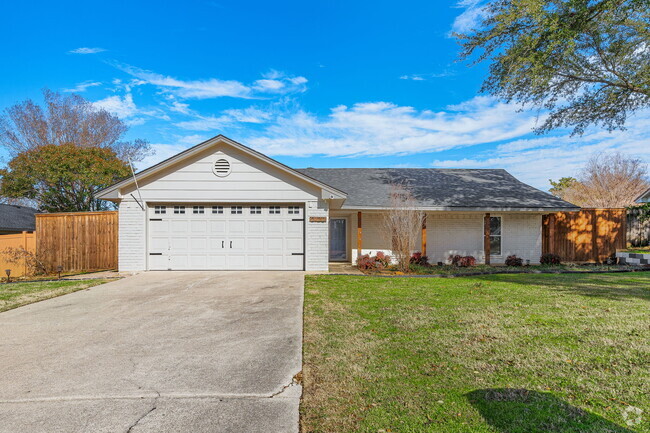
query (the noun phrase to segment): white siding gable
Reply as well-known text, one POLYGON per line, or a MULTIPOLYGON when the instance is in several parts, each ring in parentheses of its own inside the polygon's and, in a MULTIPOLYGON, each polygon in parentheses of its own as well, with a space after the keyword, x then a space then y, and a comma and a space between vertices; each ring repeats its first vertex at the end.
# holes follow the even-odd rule
MULTIPOLYGON (((182 161, 161 173, 154 174, 139 181, 140 189, 144 202, 190 202, 195 201, 248 202, 301 202, 320 199, 320 189, 300 179, 294 177, 269 164, 252 157, 232 148, 221 145, 216 146, 188 160, 182 161), (224 177, 216 176, 212 170, 214 162, 221 158, 228 160, 231 166, 231 173, 224 177)), ((136 189, 132 186, 122 190, 123 196, 127 196, 136 189)))

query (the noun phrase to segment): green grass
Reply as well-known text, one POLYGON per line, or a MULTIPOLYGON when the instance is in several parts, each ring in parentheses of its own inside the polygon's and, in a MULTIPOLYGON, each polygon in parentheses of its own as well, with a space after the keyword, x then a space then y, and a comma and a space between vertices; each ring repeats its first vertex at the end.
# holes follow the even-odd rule
POLYGON ((303 399, 301 406, 302 432, 489 432, 512 433, 552 432, 650 432, 650 273, 627 274, 495 275, 441 279, 404 278, 394 279, 345 276, 306 276, 305 292, 303 399), (637 416, 635 407, 643 411, 641 423, 627 426, 623 411, 631 419, 637 416))
POLYGON ((32 303, 51 298, 63 295, 95 286, 111 280, 94 280, 74 281, 70 280, 30 282, 4 283, 0 284, 0 312, 8 310, 32 303))

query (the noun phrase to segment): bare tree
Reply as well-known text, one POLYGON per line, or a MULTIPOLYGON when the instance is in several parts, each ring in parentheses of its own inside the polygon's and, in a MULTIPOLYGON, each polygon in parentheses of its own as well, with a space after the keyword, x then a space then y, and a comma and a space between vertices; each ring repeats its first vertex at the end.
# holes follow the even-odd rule
POLYGON ((147 140, 121 141, 128 128, 123 121, 80 96, 75 94, 64 96, 44 88, 43 93, 45 105, 42 107, 31 100, 25 100, 6 109, 0 115, 0 146, 6 149, 12 158, 23 152, 47 145, 73 144, 80 147, 88 147, 109 148, 114 151, 119 159, 124 160, 140 161, 152 151, 147 140))
POLYGON ((647 177, 647 165, 637 158, 629 157, 618 152, 614 153, 596 155, 591 158, 581 172, 577 179, 563 187, 559 195, 562 199, 583 207, 599 207, 606 208, 631 206, 637 197, 650 187, 647 177))
POLYGON ((415 251, 418 239, 421 233, 424 216, 423 212, 417 209, 417 203, 410 190, 406 185, 398 184, 393 184, 390 188, 390 208, 384 213, 383 220, 383 229, 391 244, 392 251, 392 255, 396 258, 399 269, 404 272, 408 272, 411 254, 415 251))

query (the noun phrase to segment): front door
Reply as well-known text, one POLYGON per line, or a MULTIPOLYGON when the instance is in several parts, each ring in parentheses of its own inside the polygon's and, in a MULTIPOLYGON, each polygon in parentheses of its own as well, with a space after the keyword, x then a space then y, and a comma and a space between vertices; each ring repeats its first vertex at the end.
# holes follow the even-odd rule
POLYGON ((330 218, 330 226, 329 257, 330 261, 347 261, 347 244, 346 240, 347 226, 347 219, 343 218, 330 218))

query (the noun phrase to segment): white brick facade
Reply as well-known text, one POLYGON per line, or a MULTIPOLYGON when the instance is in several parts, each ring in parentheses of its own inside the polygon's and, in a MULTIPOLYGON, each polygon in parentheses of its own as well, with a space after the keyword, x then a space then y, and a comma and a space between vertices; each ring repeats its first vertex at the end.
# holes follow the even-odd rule
MULTIPOLYGON (((472 255, 482 264, 485 260, 483 248, 484 213, 476 213, 428 212, 427 217, 427 253, 430 263, 447 262, 451 255, 472 255)), ((534 264, 538 263, 541 255, 542 231, 542 214, 493 213, 490 215, 502 218, 502 255, 491 255, 491 264, 503 264, 508 255, 515 255, 534 264)), ((362 254, 374 255, 379 251, 391 255, 390 240, 384 235, 381 213, 362 212, 362 254)), ((357 252, 357 212, 347 213, 348 221, 348 242, 351 262, 356 264, 357 252)), ((416 246, 416 251, 421 251, 421 238, 419 237, 416 246)), ((335 215, 344 216, 339 210, 335 215)))
POLYGON ((329 223, 327 202, 321 201, 306 202, 305 207, 305 270, 310 271, 327 271, 329 259, 329 223), (326 222, 310 222, 310 217, 316 217, 325 218, 326 222))
POLYGON ((146 214, 138 204, 134 200, 124 200, 119 203, 119 247, 118 265, 120 271, 141 271, 146 269, 146 214))

